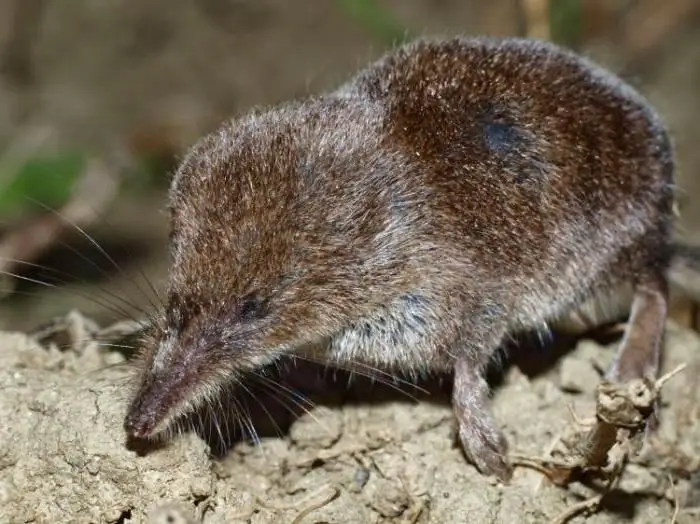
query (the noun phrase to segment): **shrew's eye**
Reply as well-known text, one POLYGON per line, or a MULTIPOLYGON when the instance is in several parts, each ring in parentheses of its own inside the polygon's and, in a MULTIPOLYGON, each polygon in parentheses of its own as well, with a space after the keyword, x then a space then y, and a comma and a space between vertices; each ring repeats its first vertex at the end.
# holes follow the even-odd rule
POLYGON ((267 303, 256 293, 250 293, 240 300, 238 312, 239 318, 243 320, 250 320, 262 318, 267 313, 266 309, 267 303))

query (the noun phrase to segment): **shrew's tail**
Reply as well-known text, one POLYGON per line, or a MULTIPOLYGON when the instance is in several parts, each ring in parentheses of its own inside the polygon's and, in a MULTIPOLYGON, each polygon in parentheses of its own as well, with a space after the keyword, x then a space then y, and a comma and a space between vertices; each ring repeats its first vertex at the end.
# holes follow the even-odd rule
POLYGON ((694 300, 700 303, 700 245, 693 245, 675 241, 672 247, 673 253, 670 269, 668 275, 669 281, 694 300))

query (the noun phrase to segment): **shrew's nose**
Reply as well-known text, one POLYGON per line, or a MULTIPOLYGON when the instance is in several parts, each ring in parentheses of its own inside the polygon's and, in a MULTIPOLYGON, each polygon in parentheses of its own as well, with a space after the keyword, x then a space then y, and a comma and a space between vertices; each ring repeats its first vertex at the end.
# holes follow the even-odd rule
POLYGON ((151 410, 144 410, 143 406, 139 406, 138 400, 130 409, 124 421, 124 428, 128 436, 139 439, 144 439, 150 437, 156 424, 155 415, 151 410))

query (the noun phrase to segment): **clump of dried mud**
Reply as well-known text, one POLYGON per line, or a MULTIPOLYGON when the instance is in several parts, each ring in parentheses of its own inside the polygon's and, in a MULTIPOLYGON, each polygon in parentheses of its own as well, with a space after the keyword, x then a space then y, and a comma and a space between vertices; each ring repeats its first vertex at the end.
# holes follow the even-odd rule
MULTIPOLYGON (((0 333, 0 522, 153 523, 269 523, 548 523, 594 492, 577 484, 565 489, 552 486, 535 471, 518 469, 510 486, 502 486, 477 474, 454 445, 453 422, 447 396, 438 394, 416 401, 359 383, 353 387, 336 387, 330 398, 302 416, 291 418, 283 436, 263 437, 260 445, 236 443, 223 458, 214 458, 206 442, 192 432, 149 452, 131 450, 125 443, 121 425, 128 394, 129 368, 122 355, 91 340, 96 328, 78 314, 70 315, 63 341, 48 343, 20 333, 0 333)), ((619 487, 586 522, 691 523, 700 518, 700 381, 700 339, 696 334, 669 323, 664 370, 685 362, 689 366, 664 387, 661 426, 640 457, 630 464, 619 487)), ((513 453, 542 456, 572 418, 569 405, 582 417, 593 414, 593 392, 614 350, 585 339, 548 369, 530 376, 513 365, 495 391, 494 410, 509 437, 513 453)))

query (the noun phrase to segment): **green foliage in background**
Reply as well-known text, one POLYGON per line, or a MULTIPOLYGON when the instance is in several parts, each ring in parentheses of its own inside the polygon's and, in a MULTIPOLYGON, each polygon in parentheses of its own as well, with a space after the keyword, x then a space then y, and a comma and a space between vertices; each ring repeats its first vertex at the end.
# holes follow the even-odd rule
POLYGON ((388 45, 398 44, 410 38, 411 37, 406 28, 395 19, 390 11, 384 8, 375 0, 336 0, 339 6, 344 10, 346 14, 353 18, 363 25, 388 45))
POLYGON ((582 18, 582 0, 550 0, 549 6, 550 30, 551 39, 555 42, 569 47, 573 49, 578 48, 581 42, 582 30, 581 24, 582 18))
MULTIPOLYGON (((0 227, 6 226, 10 223, 24 218, 38 211, 43 211, 43 206, 55 209, 60 208, 69 199, 86 163, 86 154, 73 152, 62 152, 53 154, 39 154, 18 166, 14 165, 0 164, 0 227)), ((381 6, 374 0, 335 0, 346 14, 364 26, 387 45, 398 43, 409 37, 405 28, 395 20, 391 12, 381 6)), ((140 176, 134 178, 131 185, 137 188, 162 183, 170 177, 162 176, 172 169, 172 159, 157 158, 140 159, 140 176)))
MULTIPOLYGON (((50 155, 41 155, 27 161, 19 167, 0 167, 0 224, 21 218, 37 210, 37 202, 52 208, 58 208, 68 200, 86 162, 85 154, 70 152, 63 152, 50 155)), ((394 17, 391 11, 380 5, 379 0, 336 0, 338 7, 363 26, 387 46, 398 44, 412 38, 412 33, 394 17)), ((574 48, 579 46, 581 34, 582 0, 550 0, 549 5, 550 34, 553 41, 574 48)), ((142 160, 142 171, 135 186, 140 187, 168 180, 163 174, 172 169, 172 159, 155 158, 142 160)))
POLYGON ((16 219, 36 209, 38 202, 46 206, 57 208, 67 201, 84 167, 86 159, 82 153, 63 152, 52 155, 44 155, 31 158, 19 167, 8 172, 0 172, 0 218, 4 221, 16 219))
MULTIPOLYGON (((396 20, 390 11, 381 6, 377 0, 336 0, 337 4, 344 10, 346 14, 368 29, 378 38, 388 45, 397 44, 411 39, 412 35, 405 27, 396 20)), ((576 49, 580 44, 582 33, 582 0, 549 0, 548 12, 551 39, 555 42, 576 49)))

